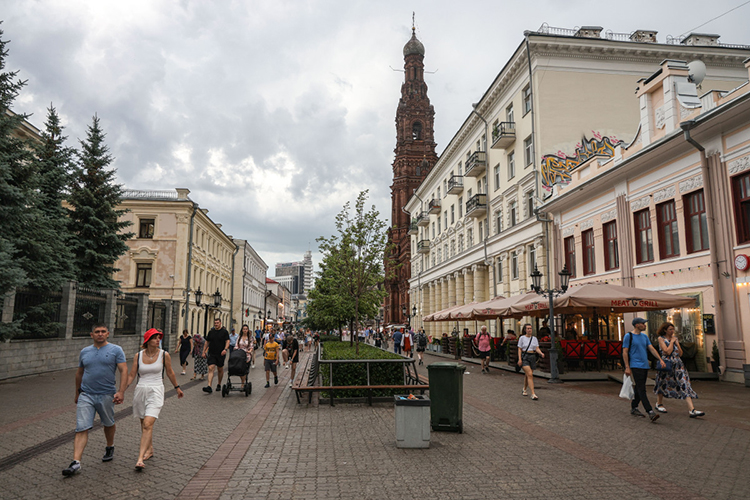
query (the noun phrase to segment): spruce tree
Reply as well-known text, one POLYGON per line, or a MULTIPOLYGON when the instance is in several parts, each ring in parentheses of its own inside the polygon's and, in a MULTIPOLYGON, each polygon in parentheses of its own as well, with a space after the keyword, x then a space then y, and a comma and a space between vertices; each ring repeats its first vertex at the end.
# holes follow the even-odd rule
POLYGON ((114 266, 118 258, 127 251, 126 240, 132 237, 133 233, 123 232, 132 223, 118 219, 128 211, 117 208, 121 201, 122 186, 114 182, 115 170, 108 168, 113 159, 104 141, 105 135, 100 127, 99 118, 95 115, 91 124, 88 128, 86 140, 80 140, 81 150, 78 154, 78 165, 71 188, 69 202, 72 208, 69 219, 71 231, 74 236, 73 250, 78 281, 87 286, 99 288, 110 288, 118 286, 112 275, 118 270, 114 266))

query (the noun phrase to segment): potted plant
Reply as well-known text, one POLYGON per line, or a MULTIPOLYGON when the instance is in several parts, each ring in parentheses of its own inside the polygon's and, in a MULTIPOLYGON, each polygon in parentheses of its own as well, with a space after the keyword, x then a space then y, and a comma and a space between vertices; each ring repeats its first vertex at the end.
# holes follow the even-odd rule
POLYGON ((720 373, 720 368, 719 370, 720 362, 720 356, 718 346, 716 341, 714 339, 712 349, 712 357, 711 364, 713 373, 720 373))

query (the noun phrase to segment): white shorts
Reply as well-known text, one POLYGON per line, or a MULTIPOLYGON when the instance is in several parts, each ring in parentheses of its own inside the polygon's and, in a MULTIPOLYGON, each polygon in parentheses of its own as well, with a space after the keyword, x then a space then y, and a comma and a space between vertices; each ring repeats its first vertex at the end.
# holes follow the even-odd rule
POLYGON ((133 408, 133 413, 136 418, 141 419, 147 416, 157 418, 164 403, 164 385, 158 385, 152 386, 136 385, 132 406, 133 408))

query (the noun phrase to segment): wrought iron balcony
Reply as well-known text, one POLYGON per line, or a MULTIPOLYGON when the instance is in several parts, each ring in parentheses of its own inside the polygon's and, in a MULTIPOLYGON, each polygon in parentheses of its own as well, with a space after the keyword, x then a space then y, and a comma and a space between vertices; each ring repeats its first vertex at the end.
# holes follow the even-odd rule
POLYGON ((417 235, 418 233, 418 227, 417 220, 416 218, 411 221, 411 222, 409 226, 408 233, 410 235, 417 235))
POLYGON ((483 151, 476 151, 468 158, 465 165, 464 176, 473 177, 478 177, 485 172, 486 168, 486 153, 483 151))
POLYGON ((428 254, 430 250, 430 244, 429 240, 419 240, 417 244, 417 252, 421 254, 428 254))
POLYGON ((447 184, 448 192, 450 194, 460 194, 463 190, 463 177, 461 176, 452 175, 449 180, 447 184))
POLYGON ((417 218, 417 225, 420 227, 425 227, 429 226, 429 214, 426 213, 428 212, 421 212, 417 218))
POLYGON ((480 217, 487 213, 487 209, 486 194, 476 194, 466 202, 466 216, 474 218, 480 217))
POLYGON ((492 149, 506 149, 507 147, 515 142, 515 122, 502 122, 493 128, 492 136, 493 140, 492 149))
POLYGON ((431 214, 440 214, 441 210, 441 203, 439 199, 432 199, 429 203, 428 213, 431 214))

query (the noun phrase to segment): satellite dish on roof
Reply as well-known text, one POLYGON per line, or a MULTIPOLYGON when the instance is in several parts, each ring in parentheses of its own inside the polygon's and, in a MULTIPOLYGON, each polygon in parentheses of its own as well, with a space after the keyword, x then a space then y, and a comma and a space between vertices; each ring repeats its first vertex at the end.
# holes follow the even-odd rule
POLYGON ((689 82, 699 85, 704 79, 706 75, 706 66, 702 61, 698 60, 694 60, 688 64, 689 72, 688 78, 689 82))

